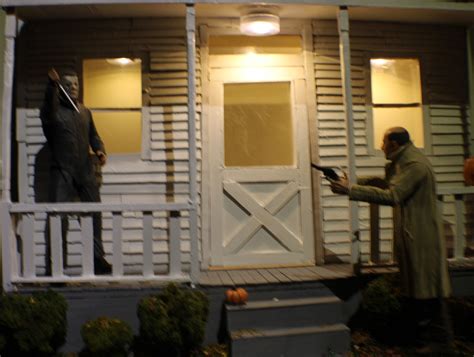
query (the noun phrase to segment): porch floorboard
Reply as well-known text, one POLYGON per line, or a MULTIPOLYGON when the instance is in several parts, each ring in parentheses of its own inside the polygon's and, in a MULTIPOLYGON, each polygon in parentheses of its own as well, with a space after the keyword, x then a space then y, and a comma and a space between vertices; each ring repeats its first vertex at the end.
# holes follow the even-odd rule
MULTIPOLYGON (((224 286, 247 285, 259 285, 316 281, 348 278, 355 275, 351 264, 327 264, 323 266, 292 267, 245 269, 214 270, 202 271, 199 280, 199 285, 206 286, 224 286)), ((393 265, 385 265, 363 265, 361 271, 361 275, 382 274, 393 273, 398 271, 398 267, 393 265)), ((474 259, 468 259, 448 260, 449 271, 474 271, 474 259)))
POLYGON ((245 269, 214 270, 202 271, 199 280, 199 285, 208 286, 222 286, 245 285, 258 285, 314 281, 327 280, 346 278, 353 276, 352 265, 348 264, 332 264, 323 266, 293 267, 271 268, 245 269))

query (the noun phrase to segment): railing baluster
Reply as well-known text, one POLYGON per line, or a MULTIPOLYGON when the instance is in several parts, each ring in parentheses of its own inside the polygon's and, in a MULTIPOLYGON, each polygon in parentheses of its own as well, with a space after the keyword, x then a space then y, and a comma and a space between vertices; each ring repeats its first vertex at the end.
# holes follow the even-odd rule
POLYGON ((123 262, 122 236, 122 212, 113 212, 113 261, 112 259, 113 267, 113 276, 115 277, 122 276, 124 271, 123 262))
POLYGON ((143 213, 143 277, 149 277, 154 275, 153 268, 153 215, 151 211, 147 211, 143 213))
POLYGON ((35 271, 34 238, 34 214, 27 214, 23 216, 21 239, 22 237, 22 242, 23 258, 22 256, 23 264, 23 274, 25 278, 31 278, 36 276, 35 271))
MULTIPOLYGON (((438 194, 437 197, 437 206, 438 216, 440 220, 441 227, 440 228, 443 239, 446 239, 445 235, 445 230, 444 211, 444 195, 442 194, 438 194)), ((446 249, 446 253, 449 259, 447 247, 446 249)), ((453 236, 453 240, 457 239, 455 238, 457 237, 453 236)))
POLYGON ((458 259, 464 257, 465 241, 464 233, 463 210, 463 194, 454 194, 455 202, 455 227, 454 258, 458 259))
POLYGON ((94 246, 93 238, 93 220, 91 215, 81 216, 81 231, 83 246, 82 265, 83 271, 83 275, 93 275, 94 271, 93 259, 94 255, 94 251, 93 244, 94 246))
POLYGON ((51 253, 52 275, 54 277, 61 277, 63 274, 63 268, 62 245, 61 218, 61 215, 50 215, 50 237, 51 253))
POLYGON ((369 207, 370 211, 370 259, 372 263, 376 264, 380 264, 380 225, 379 221, 380 217, 379 212, 379 204, 370 203, 369 207))
POLYGON ((181 258, 180 235, 180 213, 176 211, 170 211, 169 232, 169 245, 170 263, 169 272, 172 277, 181 273, 181 258))
POLYGON ((4 203, 0 202, 1 235, 2 243, 2 249, 1 254, 3 267, 2 268, 2 274, 3 288, 7 291, 12 291, 13 287, 11 281, 18 277, 17 254, 16 256, 17 249, 15 236, 12 227, 12 221, 9 209, 9 204, 5 202, 4 203))

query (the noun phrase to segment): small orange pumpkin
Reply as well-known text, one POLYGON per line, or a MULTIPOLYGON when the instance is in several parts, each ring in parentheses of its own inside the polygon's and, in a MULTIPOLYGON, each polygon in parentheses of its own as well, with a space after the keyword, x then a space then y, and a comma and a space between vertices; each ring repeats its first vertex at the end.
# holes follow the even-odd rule
POLYGON ((231 288, 226 291, 226 301, 229 303, 237 305, 245 304, 246 303, 248 299, 248 295, 247 291, 243 288, 231 288))
POLYGON ((468 185, 473 186, 474 184, 474 157, 470 157, 465 160, 464 165, 464 174, 465 184, 468 185))

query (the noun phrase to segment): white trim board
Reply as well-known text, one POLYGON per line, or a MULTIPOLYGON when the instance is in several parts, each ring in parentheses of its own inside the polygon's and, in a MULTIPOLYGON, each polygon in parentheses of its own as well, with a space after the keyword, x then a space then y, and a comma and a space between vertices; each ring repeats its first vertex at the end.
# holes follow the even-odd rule
MULTIPOLYGON (((456 3, 445 1, 401 0, 322 0, 309 1, 305 1, 295 2, 294 4, 343 6, 355 6, 374 7, 417 9, 453 10, 462 11, 473 11, 472 4, 456 3)), ((133 4, 137 1, 129 0, 41 0, 0 0, 0 6, 30 6, 53 5, 79 5, 124 4, 133 4)), ((167 0, 139 0, 143 4, 188 4, 193 5, 210 3, 215 4, 215 0, 203 0, 193 1, 177 0, 173 1, 167 0)), ((267 4, 287 4, 288 2, 284 0, 267 1, 267 4)), ((254 0, 241 0, 240 3, 245 4, 255 4, 254 0)), ((235 0, 222 0, 218 3, 225 4, 235 3, 235 0)))

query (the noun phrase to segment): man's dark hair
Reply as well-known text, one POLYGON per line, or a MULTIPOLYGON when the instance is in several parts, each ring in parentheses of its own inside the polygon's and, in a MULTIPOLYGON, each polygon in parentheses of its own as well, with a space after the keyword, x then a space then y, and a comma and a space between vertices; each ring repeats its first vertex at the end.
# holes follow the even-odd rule
POLYGON ((405 128, 401 127, 397 127, 389 129, 388 139, 391 141, 395 141, 396 142, 400 145, 404 145, 410 141, 410 136, 408 132, 405 128))

